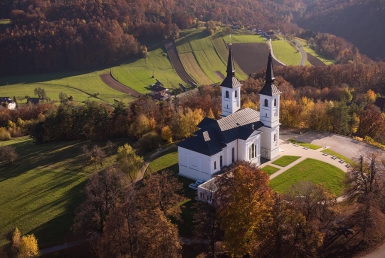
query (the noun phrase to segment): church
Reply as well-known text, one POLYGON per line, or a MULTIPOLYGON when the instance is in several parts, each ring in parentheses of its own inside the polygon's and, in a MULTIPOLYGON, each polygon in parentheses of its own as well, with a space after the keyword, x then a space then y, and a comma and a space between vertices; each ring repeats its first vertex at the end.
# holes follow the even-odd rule
POLYGON ((234 161, 248 161, 257 165, 261 165, 261 158, 271 160, 279 155, 279 118, 280 92, 274 84, 273 66, 271 52, 269 55, 267 63, 266 80, 265 84, 259 93, 260 97, 260 111, 249 108, 241 109, 241 84, 235 76, 234 63, 230 44, 227 68, 226 77, 220 85, 222 94, 222 117, 218 120, 212 119, 206 117, 197 125, 198 129, 191 138, 186 139, 178 144, 178 152, 179 174, 190 179, 207 181, 220 172, 222 167, 231 165, 234 161))

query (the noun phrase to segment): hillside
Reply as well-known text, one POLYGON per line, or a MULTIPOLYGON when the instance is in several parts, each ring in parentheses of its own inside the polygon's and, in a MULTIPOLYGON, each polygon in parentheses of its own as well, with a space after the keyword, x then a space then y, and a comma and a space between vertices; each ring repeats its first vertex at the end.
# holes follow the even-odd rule
POLYGON ((385 53, 383 50, 385 47, 385 31, 380 26, 385 23, 385 18, 384 14, 385 8, 385 1, 371 0, 362 1, 356 0, 328 0, 326 1, 316 1, 308 6, 302 17, 296 20, 297 24, 303 28, 333 34, 344 38, 357 46, 360 52, 375 60, 379 58, 384 59, 385 53))

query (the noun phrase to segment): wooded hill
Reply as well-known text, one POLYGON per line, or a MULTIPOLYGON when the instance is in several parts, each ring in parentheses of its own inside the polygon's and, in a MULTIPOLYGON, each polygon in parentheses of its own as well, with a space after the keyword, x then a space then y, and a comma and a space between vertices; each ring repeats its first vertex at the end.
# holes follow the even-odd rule
POLYGON ((329 33, 342 37, 351 42, 359 48, 360 52, 368 56, 374 60, 385 58, 385 53, 383 50, 385 47, 385 31, 381 27, 385 22, 384 9, 385 11, 385 1, 371 0, 326 0, 324 1, 312 1, 307 7, 306 11, 295 21, 300 27, 311 30, 329 33))

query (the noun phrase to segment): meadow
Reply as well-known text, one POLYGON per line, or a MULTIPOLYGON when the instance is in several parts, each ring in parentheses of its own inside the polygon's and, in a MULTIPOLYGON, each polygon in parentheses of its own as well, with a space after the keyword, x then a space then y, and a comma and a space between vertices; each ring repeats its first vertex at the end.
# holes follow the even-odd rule
POLYGON ((80 73, 72 72, 67 72, 47 74, 37 75, 10 76, 0 78, 0 95, 3 96, 16 97, 20 103, 26 103, 26 97, 38 97, 34 95, 34 89, 38 87, 43 88, 46 92, 48 97, 53 101, 59 101, 59 94, 62 92, 69 96, 73 96, 74 100, 80 102, 89 100, 94 101, 100 101, 113 104, 115 99, 127 103, 132 101, 132 97, 113 89, 107 85, 101 80, 100 75, 109 72, 109 70, 101 70, 97 71, 85 72, 80 73))
POLYGON ((300 65, 301 58, 301 54, 294 49, 287 41, 283 39, 278 39, 280 40, 272 40, 272 44, 274 52, 274 56, 280 61, 287 65, 291 65, 296 66, 300 65))
MULTIPOLYGON (((32 139, 27 136, 0 143, 1 146, 10 145, 15 147, 19 157, 13 166, 0 163, 0 186, 2 197, 0 204, 0 247, 9 247, 10 243, 6 236, 14 227, 18 227, 23 234, 33 234, 37 237, 40 248, 72 241, 77 238, 70 229, 73 223, 75 209, 83 202, 84 198, 82 192, 89 174, 102 169, 101 165, 96 166, 92 165, 84 166, 81 149, 85 143, 90 149, 95 143, 104 148, 105 142, 78 141, 47 143, 38 145, 34 144, 32 139)), ((115 157, 110 156, 103 162, 103 167, 111 166, 115 157)))
POLYGON ((270 181, 270 186, 275 190, 281 193, 284 193, 288 191, 292 185, 302 181, 310 181, 316 184, 323 184, 328 191, 338 196, 342 195, 343 189, 343 182, 345 177, 345 173, 340 169, 329 164, 315 159, 308 158, 303 161, 289 169, 280 175, 276 177, 270 181))

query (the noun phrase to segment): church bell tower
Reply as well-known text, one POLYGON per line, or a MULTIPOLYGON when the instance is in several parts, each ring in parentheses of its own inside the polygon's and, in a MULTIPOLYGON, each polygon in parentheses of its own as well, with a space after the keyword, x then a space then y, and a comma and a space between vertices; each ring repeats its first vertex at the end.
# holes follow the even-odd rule
POLYGON ((235 76, 235 71, 232 54, 231 44, 229 44, 229 53, 226 73, 228 74, 221 84, 222 92, 222 117, 224 117, 232 114, 241 108, 240 104, 241 100, 240 95, 240 88, 242 85, 235 76))

